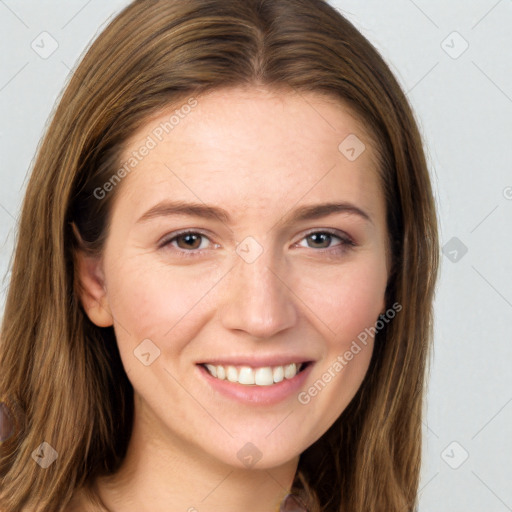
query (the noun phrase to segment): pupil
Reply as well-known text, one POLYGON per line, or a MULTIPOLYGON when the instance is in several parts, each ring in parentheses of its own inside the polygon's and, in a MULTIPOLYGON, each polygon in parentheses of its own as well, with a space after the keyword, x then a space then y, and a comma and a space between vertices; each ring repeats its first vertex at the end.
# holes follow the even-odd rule
MULTIPOLYGON (((319 233, 321 234, 317 234, 311 235, 311 238, 315 239, 319 237, 323 237, 329 239, 330 237, 330 235, 326 233, 319 233)), ((316 240, 314 240, 314 243, 319 243, 321 244, 323 242, 316 240)), ((328 239, 327 242, 329 241, 328 239)), ((325 243, 325 240, 324 241, 325 243)))
POLYGON ((187 234, 183 236, 184 239, 186 244, 190 247, 194 246, 194 241, 193 239, 195 238, 197 242, 198 237, 197 235, 191 234, 187 234))

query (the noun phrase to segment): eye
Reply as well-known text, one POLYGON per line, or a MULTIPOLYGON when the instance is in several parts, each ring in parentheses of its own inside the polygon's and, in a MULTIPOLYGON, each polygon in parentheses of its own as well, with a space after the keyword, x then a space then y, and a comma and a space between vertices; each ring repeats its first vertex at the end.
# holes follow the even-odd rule
MULTIPOLYGON (((209 237, 203 233, 191 230, 172 234, 164 239, 158 246, 164 249, 169 247, 180 256, 187 257, 193 257, 201 255, 202 251, 208 249, 209 237)), ((310 241, 313 245, 308 244, 306 247, 314 249, 321 249, 326 250, 321 252, 330 252, 339 253, 344 252, 356 245, 349 237, 340 232, 335 232, 327 230, 309 232, 298 244, 304 247, 301 241, 310 241), (332 245, 333 238, 339 240, 338 244, 332 245)), ((217 244, 212 244, 216 247, 221 247, 217 244)))
MULTIPOLYGON (((317 231, 311 232, 305 236, 302 240, 307 241, 312 241, 313 245, 307 245, 307 247, 311 248, 333 250, 334 248, 334 252, 341 252, 356 245, 350 238, 340 233, 325 230, 323 231, 317 231), (341 242, 332 246, 331 242, 336 239, 341 242)), ((299 245, 304 246, 300 242, 299 245)))
POLYGON ((200 232, 192 231, 187 231, 175 234, 170 237, 166 237, 159 245, 160 248, 165 248, 169 246, 176 248, 176 252, 186 257, 189 256, 194 256, 199 252, 208 248, 207 244, 203 244, 203 240, 210 240, 206 235, 200 232))

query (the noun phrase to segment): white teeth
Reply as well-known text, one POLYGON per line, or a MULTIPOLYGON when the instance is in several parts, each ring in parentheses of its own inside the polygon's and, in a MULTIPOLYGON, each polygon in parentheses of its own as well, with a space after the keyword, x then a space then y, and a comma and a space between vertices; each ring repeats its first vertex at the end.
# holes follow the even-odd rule
POLYGON ((295 363, 291 363, 293 364, 286 365, 284 368, 284 376, 286 379, 290 379, 294 377, 296 375, 297 371, 297 369, 295 363))
POLYGON ((211 374, 215 377, 217 377, 217 369, 214 365, 208 364, 206 366, 211 374))
POLYGON ((234 366, 228 366, 226 369, 226 374, 227 380, 229 380, 231 382, 238 382, 238 372, 234 366))
POLYGON ((210 372, 213 376, 223 380, 226 378, 226 374, 225 370, 223 366, 216 366, 216 374, 215 374, 212 372, 210 372))
POLYGON ((240 368, 238 378, 238 382, 242 384, 249 385, 255 384, 255 378, 254 371, 249 367, 245 366, 240 368))
POLYGON ((212 376, 222 380, 226 379, 231 382, 246 385, 250 385, 269 386, 275 383, 279 383, 285 379, 293 379, 303 366, 302 362, 301 364, 292 363, 284 366, 254 368, 247 366, 239 366, 241 367, 206 364, 204 365, 212 376))
POLYGON ((278 366, 273 369, 273 380, 276 384, 277 383, 281 382, 284 378, 284 369, 282 366, 278 366))
POLYGON ((258 368, 255 372, 255 384, 262 386, 266 386, 271 385, 274 383, 273 377, 273 373, 272 368, 268 367, 264 367, 262 368, 258 368))

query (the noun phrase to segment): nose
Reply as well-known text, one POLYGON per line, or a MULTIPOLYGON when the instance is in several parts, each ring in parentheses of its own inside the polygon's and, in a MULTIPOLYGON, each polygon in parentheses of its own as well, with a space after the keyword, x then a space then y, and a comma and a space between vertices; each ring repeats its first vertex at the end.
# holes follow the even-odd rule
POLYGON ((224 302, 221 308, 221 316, 222 324, 226 329, 243 331, 255 338, 269 338, 293 326, 297 320, 296 297, 290 288, 289 277, 284 266, 278 263, 269 251, 263 251, 255 261, 248 262, 238 256, 234 266, 226 277, 224 302))

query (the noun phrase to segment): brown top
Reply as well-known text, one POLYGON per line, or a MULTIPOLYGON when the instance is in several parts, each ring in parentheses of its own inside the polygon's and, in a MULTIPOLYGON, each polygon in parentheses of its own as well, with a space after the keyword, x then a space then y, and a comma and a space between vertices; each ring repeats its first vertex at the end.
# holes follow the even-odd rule
POLYGON ((298 497, 292 494, 288 494, 283 500, 281 504, 278 512, 308 512, 307 510, 298 497))

